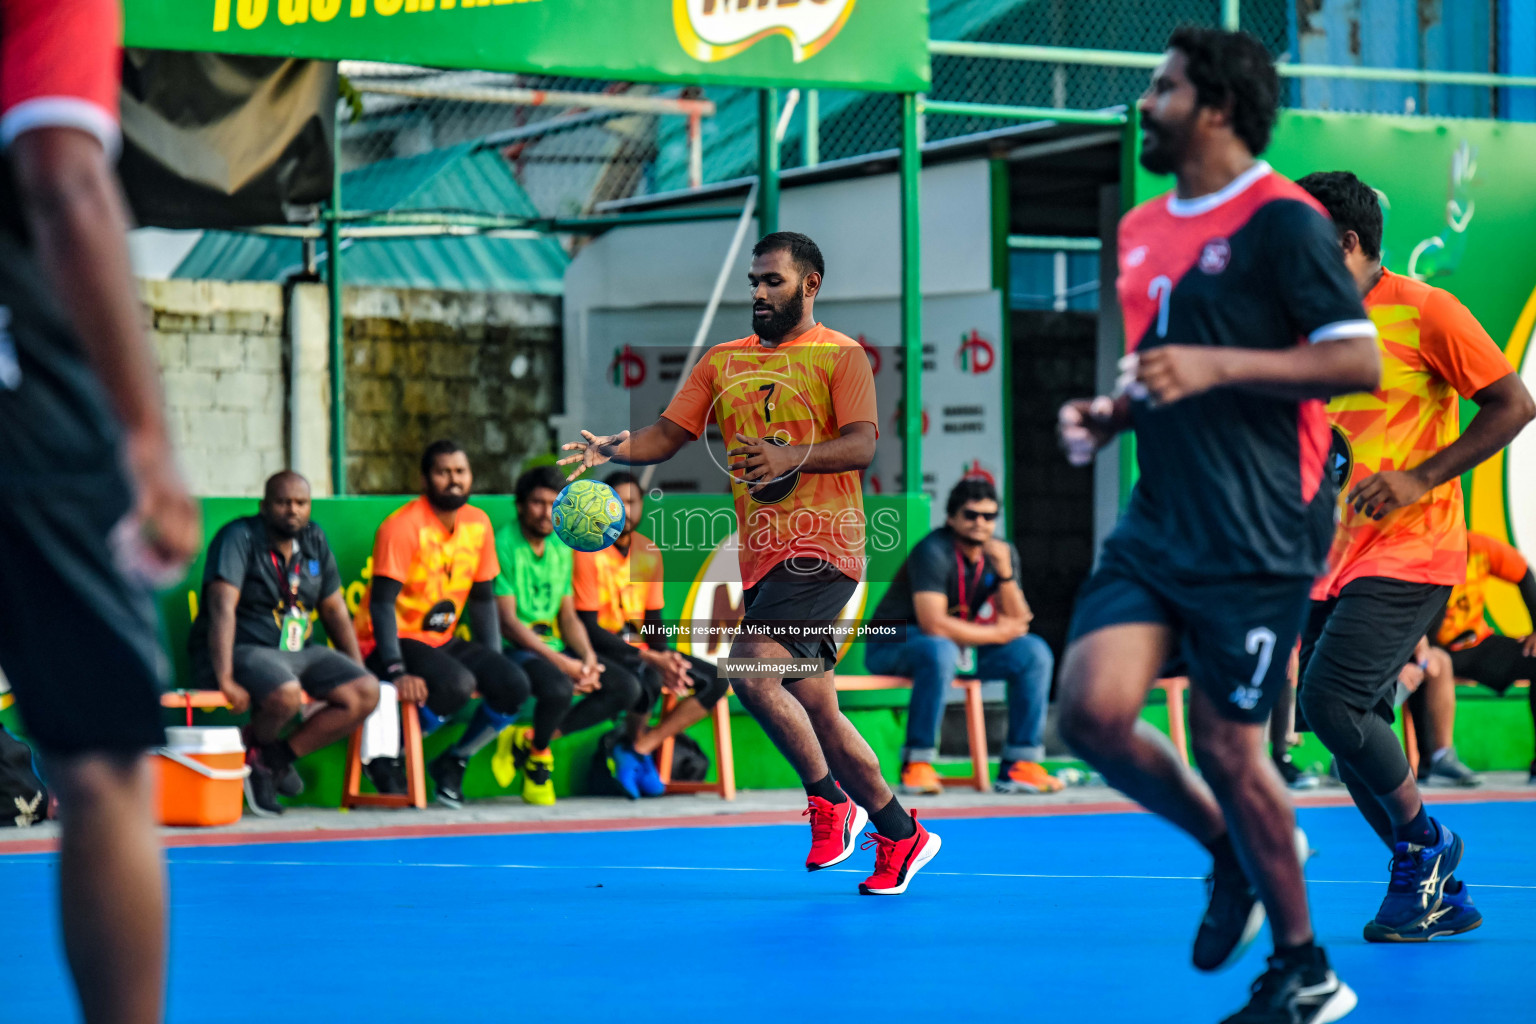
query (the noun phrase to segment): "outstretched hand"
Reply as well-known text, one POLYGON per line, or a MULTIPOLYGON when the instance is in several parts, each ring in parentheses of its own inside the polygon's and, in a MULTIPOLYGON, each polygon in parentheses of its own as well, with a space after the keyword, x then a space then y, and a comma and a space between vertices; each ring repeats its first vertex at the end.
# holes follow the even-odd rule
POLYGON ((764 486, 788 476, 800 467, 803 460, 803 453, 763 438, 753 437, 737 432, 735 436, 738 446, 728 452, 729 466, 731 473, 748 482, 750 493, 756 493, 764 486))
POLYGON ((622 443, 629 438, 630 432, 626 430, 614 435, 598 436, 587 430, 581 430, 583 441, 566 443, 561 448, 565 451, 574 451, 578 453, 558 460, 557 465, 578 464, 567 476, 567 482, 574 480, 586 470, 603 464, 609 461, 622 443))

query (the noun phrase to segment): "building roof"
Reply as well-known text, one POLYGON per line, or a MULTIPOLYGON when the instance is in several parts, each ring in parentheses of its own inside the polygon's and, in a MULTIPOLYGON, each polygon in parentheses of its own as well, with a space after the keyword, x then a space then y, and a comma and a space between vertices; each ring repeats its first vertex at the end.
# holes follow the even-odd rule
MULTIPOLYGON (((343 242, 343 277, 347 285, 470 291, 493 291, 545 295, 561 295, 568 257, 556 238, 510 239, 479 236, 428 236, 392 239, 349 239, 343 242)), ((409 157, 375 162, 343 174, 342 197, 348 212, 432 210, 534 217, 540 215, 498 151, 471 143, 409 157)), ((297 239, 210 230, 197 243, 173 273, 173 277, 231 280, 281 281, 302 269, 302 243, 297 239)))

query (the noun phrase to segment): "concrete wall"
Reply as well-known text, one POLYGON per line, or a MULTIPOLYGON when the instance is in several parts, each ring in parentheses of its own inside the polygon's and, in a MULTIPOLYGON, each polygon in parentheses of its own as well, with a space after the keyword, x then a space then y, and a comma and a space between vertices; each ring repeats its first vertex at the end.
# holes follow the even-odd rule
POLYGON ((347 294, 348 481, 353 493, 408 493, 419 489, 419 457, 425 445, 442 436, 457 440, 470 455, 478 492, 510 492, 522 462, 552 448, 549 419, 561 403, 559 303, 529 296, 417 291, 361 290, 347 294))
POLYGON ((287 444, 283 298, 281 286, 257 283, 168 280, 140 282, 140 295, 149 310, 152 339, 161 364, 170 428, 175 436, 190 483, 199 494, 255 495, 267 476, 286 466, 287 444))
MULTIPOLYGON (((347 474, 351 494, 415 492, 421 447, 437 437, 452 436, 470 452, 480 492, 509 491, 523 462, 551 447, 549 419, 561 403, 559 301, 521 296, 351 288, 346 293, 347 474)), ((175 280, 140 281, 148 328, 162 369, 169 418, 192 489, 202 495, 257 496, 268 475, 288 466, 309 476, 317 496, 331 494, 329 296, 320 285, 297 285, 286 295, 280 284, 175 280)))

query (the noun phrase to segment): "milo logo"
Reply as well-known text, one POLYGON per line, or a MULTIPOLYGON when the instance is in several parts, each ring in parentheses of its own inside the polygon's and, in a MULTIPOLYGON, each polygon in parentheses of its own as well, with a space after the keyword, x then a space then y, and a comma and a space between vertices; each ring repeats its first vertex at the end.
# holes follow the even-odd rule
POLYGON ((836 37, 852 13, 857 0, 673 0, 674 23, 680 44, 695 59, 706 62, 723 61, 774 35, 784 36, 790 43, 794 62, 798 63, 814 57, 836 37))

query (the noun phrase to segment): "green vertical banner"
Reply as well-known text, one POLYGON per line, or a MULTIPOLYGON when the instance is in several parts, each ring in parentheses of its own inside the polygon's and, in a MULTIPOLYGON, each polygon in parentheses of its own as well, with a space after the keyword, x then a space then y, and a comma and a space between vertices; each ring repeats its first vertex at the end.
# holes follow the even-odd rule
MULTIPOLYGON (((1467 306, 1536 391, 1536 360, 1529 356, 1536 327, 1536 262, 1530 257, 1536 233, 1536 194, 1530 187, 1530 169, 1536 166, 1536 125, 1510 122, 1285 111, 1264 158, 1293 181, 1315 171, 1347 170, 1356 174, 1380 194, 1384 215, 1383 262, 1390 270, 1424 280, 1452 293, 1467 306)), ((1500 452, 1464 479, 1470 528, 1521 546, 1529 558, 1536 553, 1536 433, 1528 429, 1504 452, 1500 452)), ((1489 588, 1489 611, 1494 622, 1507 634, 1525 635, 1532 627, 1515 587, 1497 583, 1489 588)), ((1169 191, 1173 179, 1151 175, 1136 166, 1133 193, 1138 201, 1169 191)), ((1470 403, 1462 403, 1463 427, 1476 410, 1470 403)))
POLYGON ((819 87, 915 92, 927 90, 930 80, 927 0, 125 0, 125 38, 129 47, 334 59, 363 59, 429 66, 562 75, 632 81, 819 87))

